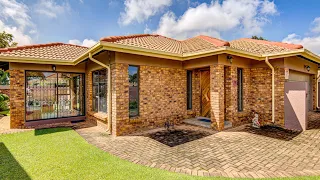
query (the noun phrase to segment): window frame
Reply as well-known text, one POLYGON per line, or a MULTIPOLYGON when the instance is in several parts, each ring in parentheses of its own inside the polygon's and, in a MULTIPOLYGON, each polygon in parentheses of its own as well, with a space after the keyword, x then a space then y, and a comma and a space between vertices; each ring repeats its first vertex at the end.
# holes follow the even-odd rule
POLYGON ((237 100, 238 112, 243 112, 243 85, 243 69, 241 68, 237 68, 237 100))
POLYGON ((191 70, 187 70, 187 110, 192 110, 192 85, 193 71, 191 70))
MULTIPOLYGON (((107 87, 108 83, 108 69, 104 68, 100 69, 98 69, 91 72, 92 74, 92 108, 91 108, 93 112, 102 113, 106 113, 104 114, 108 113, 108 101, 107 96, 105 97, 106 105, 107 105, 106 112, 100 110, 99 106, 100 102, 99 101, 100 101, 100 97, 98 97, 98 105, 97 110, 94 109, 94 100, 96 97, 94 96, 94 92, 93 87, 95 86, 94 75, 95 72, 99 72, 103 70, 106 71, 106 80, 105 84, 107 88, 105 89, 109 88, 107 87)), ((99 84, 97 85, 98 91, 98 95, 100 92, 100 86, 101 82, 99 77, 99 82, 96 82, 99 84)), ((100 75, 99 73, 98 76, 100 75)), ((108 93, 107 91, 106 93, 108 93)))
POLYGON ((137 69, 137 82, 138 80, 137 87, 138 91, 137 92, 138 96, 137 94, 137 114, 135 115, 130 115, 130 84, 129 85, 129 91, 128 89, 129 97, 128 109, 129 111, 129 118, 134 118, 140 116, 140 66, 138 65, 133 65, 129 64, 128 67, 128 83, 131 83, 129 81, 129 68, 132 67, 136 67, 137 69))

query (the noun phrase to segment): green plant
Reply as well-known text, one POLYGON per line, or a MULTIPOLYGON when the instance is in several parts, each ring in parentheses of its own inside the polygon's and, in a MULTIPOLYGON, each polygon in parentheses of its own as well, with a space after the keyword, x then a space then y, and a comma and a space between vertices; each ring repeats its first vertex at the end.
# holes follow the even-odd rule
POLYGON ((5 111, 9 109, 8 103, 9 105, 8 99, 9 101, 9 96, 5 94, 0 94, 0 111, 5 111))
POLYGON ((10 83, 9 84, 10 81, 9 76, 10 78, 9 72, 8 72, 1 70, 0 71, 0 85, 9 85, 10 83))

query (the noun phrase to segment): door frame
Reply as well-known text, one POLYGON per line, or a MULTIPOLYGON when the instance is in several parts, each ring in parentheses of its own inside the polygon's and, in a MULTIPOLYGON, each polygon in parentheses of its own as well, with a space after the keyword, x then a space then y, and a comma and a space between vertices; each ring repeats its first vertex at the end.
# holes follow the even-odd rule
MULTIPOLYGON (((27 126, 34 125, 50 124, 56 122, 64 122, 74 120, 83 120, 86 116, 86 100, 87 102, 86 95, 86 74, 82 72, 74 72, 56 71, 36 70, 25 70, 24 73, 24 94, 25 92, 24 99, 24 121, 27 126), (26 120, 27 118, 26 109, 27 111, 27 76, 27 72, 42 72, 55 73, 57 74, 62 73, 77 74, 81 74, 83 78, 83 103, 83 109, 84 115, 71 116, 65 117, 60 117, 44 119, 30 120, 26 120), (41 123, 44 122, 46 123, 41 123)), ((58 82, 58 75, 57 77, 57 84, 58 82)), ((58 93, 57 91, 57 93, 56 96, 58 93)), ((58 103, 58 98, 57 101, 58 103)))

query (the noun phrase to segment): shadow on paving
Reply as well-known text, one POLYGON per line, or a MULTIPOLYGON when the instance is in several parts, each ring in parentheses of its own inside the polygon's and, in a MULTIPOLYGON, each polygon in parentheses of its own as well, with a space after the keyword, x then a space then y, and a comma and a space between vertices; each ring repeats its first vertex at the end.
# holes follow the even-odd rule
POLYGON ((287 130, 279 127, 271 126, 263 126, 259 129, 260 128, 255 128, 250 125, 246 125, 245 128, 242 129, 237 132, 245 132, 263 136, 277 139, 287 141, 293 140, 292 139, 297 136, 302 132, 287 130))
POLYGON ((31 180, 31 179, 25 171, 13 156, 7 148, 4 143, 0 142, 0 179, 17 179, 21 180, 23 179, 27 180, 31 180))

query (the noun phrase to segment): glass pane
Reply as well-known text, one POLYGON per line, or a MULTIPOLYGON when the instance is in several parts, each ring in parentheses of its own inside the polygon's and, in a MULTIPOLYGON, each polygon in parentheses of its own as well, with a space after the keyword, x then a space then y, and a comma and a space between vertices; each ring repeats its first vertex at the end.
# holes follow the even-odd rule
POLYGON ((107 83, 108 79, 107 74, 107 70, 105 69, 101 69, 103 70, 94 71, 93 74, 93 106, 92 110, 96 112, 102 112, 107 113, 107 83))
POLYGON ((26 120, 32 120, 49 119, 54 118, 75 116, 84 115, 84 83, 82 74, 63 73, 45 72, 29 72, 29 70, 26 74, 26 120))
POLYGON ((57 78, 56 73, 40 72, 27 72, 26 75, 26 120, 33 120, 44 119, 57 118, 57 111, 56 92, 56 88, 57 78))
POLYGON ((129 115, 130 117, 134 116, 138 116, 139 114, 139 90, 138 86, 139 82, 138 71, 138 67, 134 66, 129 66, 129 115))

